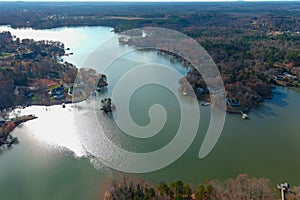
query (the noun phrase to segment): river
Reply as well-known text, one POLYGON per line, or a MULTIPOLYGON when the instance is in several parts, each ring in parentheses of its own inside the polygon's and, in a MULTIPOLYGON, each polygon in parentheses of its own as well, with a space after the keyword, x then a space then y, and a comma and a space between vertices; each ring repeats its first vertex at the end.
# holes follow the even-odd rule
MULTIPOLYGON (((274 184, 286 181, 293 185, 300 185, 299 176, 300 161, 298 157, 300 152, 300 125, 299 121, 300 105, 300 89, 286 89, 276 88, 281 94, 275 95, 272 100, 268 100, 249 114, 250 120, 242 120, 240 115, 227 115, 224 128, 221 137, 211 153, 203 159, 198 159, 198 154, 210 116, 210 107, 201 107, 201 121, 197 136, 191 146, 180 158, 170 165, 157 171, 143 174, 125 174, 125 175, 144 179, 150 182, 156 183, 162 180, 169 181, 181 180, 191 183, 198 183, 207 179, 218 179, 222 180, 234 177, 241 173, 246 173, 253 177, 263 176, 271 179, 274 184)), ((16 128, 12 134, 18 138, 20 143, 7 150, 0 151, 0 189, 1 199, 48 200, 64 200, 68 199, 81 200, 91 200, 100 199, 104 189, 111 179, 118 177, 124 173, 111 169, 87 156, 80 134, 76 128, 76 121, 73 114, 74 106, 69 104, 64 110, 61 106, 32 106, 22 110, 21 113, 38 115, 38 119, 26 123, 16 128)), ((171 113, 162 134, 157 137, 151 138, 151 142, 143 142, 138 143, 123 135, 118 131, 110 138, 123 147, 128 149, 142 152, 156 149, 161 147, 173 137, 171 133, 178 127, 178 113, 176 107, 178 103, 165 88, 153 85, 143 87, 135 93, 132 98, 134 102, 130 109, 133 119, 139 124, 148 124, 150 118, 146 115, 150 105, 158 102, 166 107, 167 111, 171 113)), ((55 40, 63 42, 74 55, 62 59, 81 67, 90 53, 102 42, 115 35, 109 27, 66 27, 47 30, 15 29, 5 26, 1 26, 0 31, 10 31, 18 37, 25 38, 55 40)), ((126 68, 139 63, 159 63, 169 65, 184 75, 187 70, 178 62, 172 62, 166 57, 159 55, 155 52, 136 51, 112 63, 112 70, 107 72, 110 85, 107 92, 96 98, 109 97, 113 86, 126 68)), ((109 126, 114 124, 107 117, 99 112, 97 116, 109 126)), ((92 99, 86 104, 92 104, 100 99, 92 99)), ((121 46, 119 48, 131 48, 121 46)), ((91 128, 97 125, 91 124, 91 128)))

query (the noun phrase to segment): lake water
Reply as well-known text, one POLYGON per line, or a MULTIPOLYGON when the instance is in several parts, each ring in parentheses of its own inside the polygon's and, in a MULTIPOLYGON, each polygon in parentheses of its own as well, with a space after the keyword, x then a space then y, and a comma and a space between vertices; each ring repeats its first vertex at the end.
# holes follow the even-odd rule
MULTIPOLYGON (((164 88, 156 85, 151 85, 143 87, 134 94, 130 106, 132 117, 138 124, 145 125, 149 123, 148 108, 155 103, 163 105, 168 113, 168 120, 162 132, 148 141, 144 140, 135 140, 123 134, 115 126, 112 120, 98 110, 100 98, 111 96, 112 88, 122 74, 132 67, 142 63, 159 63, 171 66, 182 74, 186 73, 187 69, 177 62, 173 63, 166 57, 161 56, 154 52, 147 52, 135 51, 115 61, 107 72, 110 84, 107 92, 76 106, 68 104, 66 110, 58 106, 32 106, 20 111, 25 114, 36 114, 39 118, 26 123, 15 129, 12 134, 18 138, 20 142, 11 149, 0 152, 0 189, 1 199, 48 200, 64 200, 68 199, 88 200, 101 199, 103 191, 112 178, 119 177, 122 173, 109 168, 87 155, 82 129, 77 129, 78 122, 74 117, 74 109, 83 106, 82 113, 86 111, 93 111, 101 122, 111 130, 108 137, 122 148, 132 151, 143 152, 159 149, 171 140, 179 122, 178 102, 170 92, 164 88)), ((198 133, 193 143, 183 156, 169 166, 154 172, 142 174, 124 174, 137 178, 141 178, 151 182, 156 183, 162 180, 173 181, 180 179, 187 182, 198 183, 207 179, 224 179, 234 177, 242 172, 254 177, 263 176, 272 179, 274 184, 285 181, 293 185, 300 185, 299 176, 300 160, 298 159, 300 151, 300 131, 299 115, 300 89, 285 89, 277 88, 283 94, 274 96, 273 100, 268 100, 249 114, 250 120, 242 120, 240 115, 227 115, 224 129, 220 138, 212 152, 203 159, 198 159, 198 153, 210 118, 210 107, 201 107, 201 119, 198 133)), ((0 31, 9 31, 21 38, 56 40, 63 42, 75 55, 63 58, 81 67, 86 58, 102 42, 115 35, 109 27, 69 27, 47 30, 13 29, 2 25, 0 31)), ((88 117, 81 122, 92 130, 97 130, 98 125, 93 123, 88 117)), ((179 101, 188 102, 188 97, 182 97, 179 101)), ((118 48, 129 48, 124 45, 118 48)), ((93 68, 97 69, 97 62, 93 68)))

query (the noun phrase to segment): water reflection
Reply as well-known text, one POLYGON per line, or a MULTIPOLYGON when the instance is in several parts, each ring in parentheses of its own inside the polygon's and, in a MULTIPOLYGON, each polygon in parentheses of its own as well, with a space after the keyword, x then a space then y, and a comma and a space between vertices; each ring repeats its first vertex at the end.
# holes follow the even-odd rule
POLYGON ((30 136, 36 138, 37 140, 46 144, 60 147, 64 147, 74 152, 76 156, 81 156, 85 155, 85 152, 76 133, 76 127, 74 119, 73 111, 74 107, 70 104, 67 104, 65 109, 60 105, 46 107, 44 106, 32 106, 21 110, 21 115, 32 114, 34 113, 38 118, 26 123, 27 128, 30 136))

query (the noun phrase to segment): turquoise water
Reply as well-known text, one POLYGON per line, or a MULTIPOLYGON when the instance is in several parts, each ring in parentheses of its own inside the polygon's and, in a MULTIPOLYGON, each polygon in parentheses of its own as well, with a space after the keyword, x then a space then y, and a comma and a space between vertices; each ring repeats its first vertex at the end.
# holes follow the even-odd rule
MULTIPOLYGON (((161 180, 172 181, 180 179, 189 182, 197 183, 207 179, 226 179, 245 172, 251 176, 263 176, 271 179, 274 183, 286 181, 292 184, 300 185, 298 177, 300 164, 298 157, 300 150, 300 131, 299 115, 300 89, 279 89, 282 95, 275 95, 273 99, 267 101, 249 114, 250 120, 242 120, 240 115, 227 115, 224 129, 218 143, 210 154, 203 159, 198 159, 198 153, 209 122, 210 112, 210 107, 201 107, 201 121, 197 136, 187 152, 175 162, 165 168, 154 172, 143 174, 125 174, 125 175, 142 178, 155 183, 161 180)), ((82 145, 82 138, 76 128, 76 121, 73 114, 74 106, 68 104, 66 109, 62 109, 60 105, 47 108, 43 106, 33 106, 20 111, 24 113, 36 114, 39 118, 24 124, 14 130, 13 135, 19 138, 20 143, 9 150, 1 151, 0 156, 0 189, 1 199, 20 199, 29 200, 42 199, 51 200, 70 199, 87 200, 101 199, 103 191, 111 179, 118 177, 123 174, 104 166, 99 162, 87 156, 85 149, 82 145)), ((155 103, 164 105, 168 114, 168 119, 164 128, 159 134, 148 140, 135 140, 118 130, 112 120, 99 112, 95 111, 99 120, 112 130, 108 136, 113 142, 123 148, 131 151, 142 152, 154 150, 163 146, 171 140, 178 126, 179 117, 178 101, 187 101, 186 97, 176 100, 173 94, 163 87, 154 84, 145 86, 135 92, 129 106, 133 120, 140 125, 145 125, 150 122, 147 113, 150 106, 155 103)), ((97 27, 63 28, 48 30, 11 29, 7 27, 0 27, 0 30, 10 30, 19 37, 30 37, 34 39, 47 39, 58 40, 65 43, 75 54, 64 59, 80 67, 91 51, 98 47, 105 39, 115 36, 108 27, 97 27)), ((107 72, 110 84, 106 94, 98 94, 98 98, 110 96, 114 85, 122 74, 132 67, 141 63, 152 62, 169 65, 184 75, 187 69, 183 68, 180 63, 171 63, 168 58, 159 55, 155 52, 134 52, 115 61, 107 72)), ((92 108, 99 105, 99 101, 92 99, 85 104, 92 108)), ((88 124, 91 129, 97 129, 97 124, 89 124, 89 118, 82 122, 88 124)))

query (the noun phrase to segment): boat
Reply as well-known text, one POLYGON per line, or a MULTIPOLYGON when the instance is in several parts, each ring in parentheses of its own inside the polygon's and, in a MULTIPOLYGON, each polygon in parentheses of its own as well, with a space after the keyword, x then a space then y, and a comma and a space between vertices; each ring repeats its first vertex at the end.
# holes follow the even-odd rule
POLYGON ((187 96, 189 94, 185 92, 181 93, 185 96, 187 96))
POLYGON ((242 119, 247 119, 248 117, 248 115, 247 114, 243 114, 242 117, 242 119))
POLYGON ((248 115, 246 114, 241 111, 240 114, 241 112, 242 118, 243 119, 248 119, 248 115))
POLYGON ((100 92, 102 90, 100 89, 102 88, 98 87, 97 86, 96 91, 100 92))

